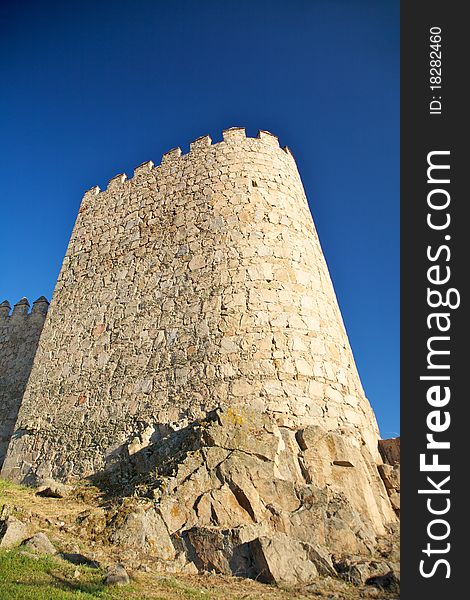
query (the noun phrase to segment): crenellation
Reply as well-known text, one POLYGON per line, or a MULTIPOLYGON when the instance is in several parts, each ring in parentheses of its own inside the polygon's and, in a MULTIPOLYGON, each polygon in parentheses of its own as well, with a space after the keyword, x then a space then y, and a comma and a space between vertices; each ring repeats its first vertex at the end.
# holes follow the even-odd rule
MULTIPOLYGON (((160 164, 156 164, 151 160, 144 162, 134 169, 133 177, 129 179, 125 173, 120 173, 109 180, 107 187, 104 191, 120 186, 127 181, 132 184, 135 177, 141 178, 153 174, 162 165, 174 164, 175 160, 181 158, 187 158, 191 161, 195 155, 195 160, 198 161, 201 149, 206 152, 205 157, 208 162, 217 161, 217 154, 211 154, 208 149, 215 149, 222 144, 227 143, 231 145, 232 143, 239 144, 244 142, 248 144, 255 143, 262 143, 279 149, 279 142, 278 137, 270 132, 260 129, 255 139, 246 136, 245 128, 237 127, 233 127, 223 131, 223 141, 213 144, 212 139, 209 135, 201 136, 190 143, 190 150, 188 154, 183 154, 180 147, 176 147, 163 154, 160 164)), ((99 186, 95 186, 85 192, 82 202, 82 209, 89 207, 89 201, 102 192, 99 186)), ((180 164, 181 169, 192 170, 191 162, 187 162, 184 166, 180 164)), ((293 159, 292 151, 286 146, 281 148, 293 159)), ((205 173, 205 165, 199 165, 199 169, 205 173)), ((255 152, 258 146, 255 145, 251 149, 255 152)))
POLYGON ((258 134, 257 135, 257 139, 259 139, 263 141, 276 147, 279 147, 279 141, 277 136, 268 131, 263 130, 259 130, 258 134))
POLYGON ((109 180, 107 185, 106 190, 107 191, 113 190, 121 187, 123 183, 127 182, 127 175, 124 173, 120 173, 109 180))
POLYGON ((153 161, 149 160, 149 161, 144 162, 140 165, 134 169, 134 173, 133 178, 147 175, 153 169, 155 165, 154 165, 153 161))
POLYGON ((286 145, 281 148, 289 157, 290 158, 295 162, 295 158, 290 147, 286 145))
POLYGON ((164 153, 162 157, 161 164, 162 166, 171 162, 181 157, 182 153, 180 146, 175 148, 171 149, 165 153, 164 153))
POLYGON ((225 129, 222 133, 224 142, 233 143, 237 143, 241 142, 246 139, 246 132, 245 128, 241 127, 230 127, 232 128, 225 129))
POLYGON ((101 191, 100 187, 98 186, 93 186, 93 187, 89 189, 85 192, 83 196, 83 200, 91 198, 98 195, 101 191))
POLYGON ((94 186, 85 192, 83 195, 78 212, 77 218, 92 205, 98 195, 100 194, 101 190, 99 186, 94 186))
POLYGON ((209 135, 205 135, 198 138, 192 142, 190 144, 190 152, 198 151, 198 150, 207 148, 207 147, 212 145, 212 140, 210 136, 209 135))
POLYGON ((29 302, 27 298, 23 297, 14 305, 11 317, 26 316, 29 312, 30 306, 29 302))
POLYGON ((10 316, 11 307, 10 303, 6 300, 0 304, 0 320, 6 319, 10 316))
POLYGON ((44 315, 47 313, 49 305, 49 301, 43 296, 42 296, 33 302, 32 310, 31 308, 31 314, 39 314, 44 315))

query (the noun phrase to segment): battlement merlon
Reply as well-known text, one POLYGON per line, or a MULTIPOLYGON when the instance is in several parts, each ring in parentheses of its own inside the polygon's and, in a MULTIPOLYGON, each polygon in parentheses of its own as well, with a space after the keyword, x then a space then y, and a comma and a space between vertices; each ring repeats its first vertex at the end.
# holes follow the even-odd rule
POLYGON ((11 317, 27 315, 29 312, 30 306, 29 302, 27 298, 23 297, 14 305, 11 317))
POLYGON ((288 155, 295 164, 295 160, 288 146, 280 147, 278 137, 270 132, 264 130, 260 130, 255 138, 251 138, 246 135, 245 127, 232 127, 222 131, 223 141, 213 144, 212 139, 209 135, 200 136, 189 144, 190 150, 184 155, 180 147, 176 147, 163 154, 159 165, 150 160, 143 163, 134 169, 133 177, 129 179, 125 173, 121 173, 115 176, 110 179, 105 190, 101 190, 97 185, 86 191, 83 197, 79 213, 85 210, 95 197, 102 193, 120 188, 122 185, 132 183, 134 179, 149 173, 156 169, 177 165, 177 161, 181 158, 193 155, 199 155, 210 148, 222 144, 227 144, 235 146, 238 144, 243 144, 244 141, 256 139, 263 144, 269 145, 273 149, 278 149, 288 155))
POLYGON ((33 302, 31 313, 32 314, 37 314, 46 315, 48 311, 49 305, 49 301, 43 295, 33 302))
POLYGON ((209 135, 205 135, 198 138, 192 142, 190 144, 190 152, 193 152, 199 150, 197 149, 202 149, 207 148, 207 147, 212 145, 212 140, 209 135))
POLYGON ((143 163, 134 169, 134 173, 133 178, 135 178, 148 173, 153 169, 154 165, 153 161, 150 160, 143 163))
POLYGON ((9 302, 6 300, 0 304, 0 320, 8 318, 11 310, 11 306, 9 302))

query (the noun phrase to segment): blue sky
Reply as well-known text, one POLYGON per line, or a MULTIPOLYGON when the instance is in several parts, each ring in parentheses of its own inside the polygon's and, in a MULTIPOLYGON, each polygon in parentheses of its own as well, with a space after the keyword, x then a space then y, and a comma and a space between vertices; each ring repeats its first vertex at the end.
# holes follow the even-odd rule
POLYGON ((105 188, 107 180, 122 171, 131 176, 135 166, 150 159, 158 163, 163 152, 179 144, 185 152, 191 140, 208 133, 217 142, 224 127, 245 126, 250 136, 262 128, 273 132, 292 149, 300 171, 332 277, 365 390, 375 410, 384 438, 399 433, 399 1, 314 1, 209 0, 168 2, 156 0, 0 2, 0 110, 2 189, 3 195, 0 216, 0 298, 14 303, 21 297, 51 296, 83 192, 95 184, 105 188))

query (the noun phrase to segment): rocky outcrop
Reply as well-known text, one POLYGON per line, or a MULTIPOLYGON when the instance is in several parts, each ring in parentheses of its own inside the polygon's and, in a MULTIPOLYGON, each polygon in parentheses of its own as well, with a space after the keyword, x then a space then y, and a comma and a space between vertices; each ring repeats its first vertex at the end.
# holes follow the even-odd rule
POLYGON ((379 472, 388 493, 392 507, 399 516, 400 513, 400 437, 383 440, 379 440, 379 451, 385 463, 378 466, 379 472))
POLYGON ((365 584, 374 585, 395 592, 399 592, 400 572, 398 563, 381 559, 375 560, 369 560, 358 557, 345 557, 335 563, 335 568, 342 578, 351 583, 358 586, 365 584))
POLYGON ((36 493, 36 495, 44 497, 59 498, 64 498, 70 493, 71 487, 51 479, 43 479, 38 482, 38 487, 36 493))
POLYGON ((397 438, 392 438, 379 440, 378 445, 379 451, 385 464, 394 465, 400 464, 400 437, 395 437, 397 438))
POLYGON ((208 417, 181 430, 172 432, 159 444, 151 444, 129 454, 126 471, 119 460, 119 472, 102 474, 101 486, 115 479, 116 486, 127 480, 126 494, 141 497, 139 508, 126 515, 117 514, 111 525, 111 541, 128 547, 143 548, 160 561, 195 567, 199 570, 242 576, 288 585, 311 582, 320 576, 336 574, 332 558, 347 555, 370 557, 374 555, 377 537, 386 534, 387 524, 396 520, 378 469, 365 444, 357 444, 347 431, 328 432, 318 425, 296 430, 279 426, 270 416, 253 410, 232 408, 212 412, 208 417))

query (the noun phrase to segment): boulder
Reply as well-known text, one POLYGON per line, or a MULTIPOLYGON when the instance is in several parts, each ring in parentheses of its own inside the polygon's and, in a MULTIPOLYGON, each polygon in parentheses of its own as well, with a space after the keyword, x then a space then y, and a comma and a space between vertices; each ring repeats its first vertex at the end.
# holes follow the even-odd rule
POLYGON ((206 528, 197 527, 187 530, 184 537, 187 546, 190 550, 190 555, 197 567, 199 571, 205 571, 228 575, 232 575, 231 560, 233 553, 233 544, 229 535, 216 528, 206 528))
POLYGON ((46 534, 42 532, 38 532, 33 536, 23 542, 23 545, 29 549, 42 554, 46 554, 53 555, 57 554, 57 551, 53 544, 50 541, 46 534))
POLYGON ((258 580, 267 583, 274 583, 281 586, 289 586, 310 584, 318 578, 318 569, 310 558, 306 545, 291 538, 284 534, 279 533, 269 537, 265 536, 259 537, 249 542, 249 546, 258 580))
POLYGON ((368 560, 360 557, 346 556, 334 562, 334 567, 340 576, 347 581, 357 586, 363 585, 367 583, 371 580, 387 576, 391 572, 391 568, 390 564, 382 560, 368 560))
POLYGON ((116 564, 111 566, 107 568, 104 583, 107 585, 123 586, 130 583, 130 579, 128 574, 124 566, 120 564, 116 564))
POLYGON ((125 517, 122 523, 116 527, 110 538, 113 543, 126 547, 135 548, 151 554, 153 556, 162 560, 171 560, 175 558, 176 552, 165 524, 161 516, 152 508, 146 509, 142 507, 138 507, 125 517))
POLYGON ((21 544, 30 534, 26 525, 21 521, 13 516, 9 516, 0 523, 0 549, 7 549, 21 544))
POLYGON ((36 494, 37 496, 53 498, 64 498, 69 495, 72 489, 72 487, 48 478, 40 480, 37 489, 36 494))

